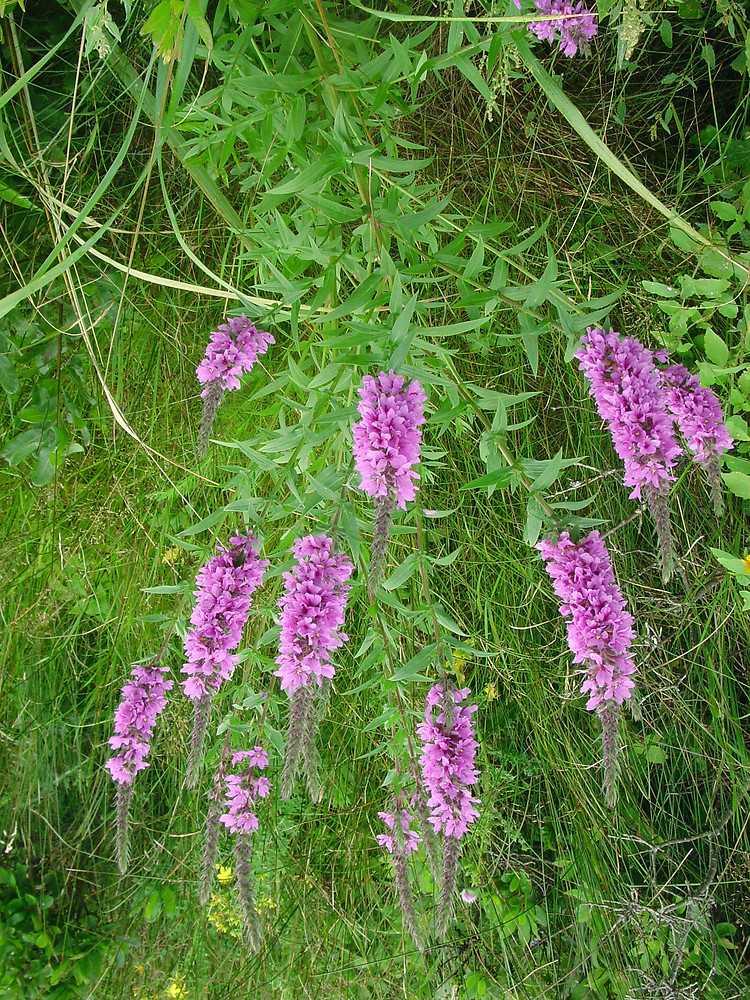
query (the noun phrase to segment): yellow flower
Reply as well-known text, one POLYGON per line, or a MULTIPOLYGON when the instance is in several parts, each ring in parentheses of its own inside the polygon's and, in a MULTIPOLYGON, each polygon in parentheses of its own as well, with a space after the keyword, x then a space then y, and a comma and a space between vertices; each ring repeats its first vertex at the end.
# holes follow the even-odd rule
POLYGON ((465 681, 464 666, 466 662, 466 658, 462 652, 458 651, 454 651, 452 668, 460 684, 464 685, 465 681))
POLYGON ((218 866, 218 872, 217 876, 218 880, 221 885, 227 885, 232 881, 233 875, 233 869, 229 866, 218 866))
POLYGON ((242 918, 229 892, 219 892, 213 894, 210 899, 208 917, 209 921, 218 933, 227 935, 236 939, 240 939, 242 932, 242 918))
POLYGON ((184 982, 184 977, 177 975, 172 978, 164 993, 164 996, 176 1000, 187 1000, 188 996, 188 992, 184 982))
POLYGON ((177 562, 181 556, 181 549, 177 547, 168 548, 163 554, 162 559, 163 564, 171 565, 177 562))
POLYGON ((484 689, 484 694, 487 701, 493 701, 497 699, 498 695, 495 683, 488 683, 484 689))
POLYGON ((746 573, 750 574, 750 554, 746 554, 743 559, 744 569, 746 573))

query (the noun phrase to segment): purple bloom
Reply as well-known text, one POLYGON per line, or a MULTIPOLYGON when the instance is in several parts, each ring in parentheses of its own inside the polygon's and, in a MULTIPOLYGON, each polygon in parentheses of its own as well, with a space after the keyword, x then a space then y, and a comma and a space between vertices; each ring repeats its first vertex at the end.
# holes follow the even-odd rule
POLYGON ((402 852, 405 856, 417 851, 421 838, 418 832, 411 830, 412 817, 407 809, 402 809, 395 814, 387 812, 379 812, 378 816, 391 833, 376 835, 377 843, 391 854, 402 852), (397 817, 401 833, 396 833, 397 817))
POLYGON ((661 378, 666 394, 666 405, 675 418, 680 431, 698 463, 707 464, 733 446, 733 440, 725 425, 719 400, 710 388, 703 387, 697 378, 681 365, 672 365, 661 372, 661 378))
POLYGON ((592 531, 577 543, 573 542, 567 532, 561 533, 555 541, 543 540, 537 546, 544 559, 557 596, 561 599, 560 612, 567 621, 568 643, 574 655, 574 662, 584 664, 588 672, 580 690, 589 695, 586 709, 593 710, 614 703, 619 705, 631 696, 634 686, 633 675, 636 669, 630 651, 633 638, 633 619, 626 609, 626 602, 616 582, 609 554, 598 531, 592 531))
POLYGON ((258 829, 258 818, 254 811, 256 799, 267 797, 270 791, 269 778, 255 773, 268 767, 268 755, 262 747, 256 746, 253 750, 236 752, 232 755, 231 762, 233 766, 242 765, 235 773, 228 774, 226 778, 227 799, 226 804, 227 812, 220 817, 221 821, 230 832, 237 834, 250 834, 258 829))
POLYGON ((218 384, 223 390, 234 390, 240 388, 239 375, 251 371, 259 355, 265 354, 271 344, 275 343, 274 337, 269 333, 258 330, 245 315, 230 318, 211 333, 204 357, 196 369, 197 380, 205 387, 201 393, 204 398, 210 394, 212 386, 218 384))
POLYGON ((186 696, 196 702, 216 692, 224 681, 230 678, 236 665, 237 657, 233 652, 239 644, 249 612, 253 593, 260 585, 269 562, 259 557, 255 538, 251 535, 231 537, 229 548, 220 547, 220 551, 203 566, 197 577, 195 594, 196 602, 191 618, 191 627, 184 641, 187 662, 181 671, 189 676, 183 685, 186 696))
POLYGON ((333 678, 335 671, 330 661, 331 653, 349 639, 342 631, 349 588, 348 580, 353 572, 353 565, 345 554, 334 552, 332 539, 325 535, 310 535, 296 540, 293 551, 297 561, 292 570, 284 574, 284 593, 279 601, 281 632, 276 674, 281 680, 281 686, 288 695, 314 682, 321 685, 324 678, 333 678))
POLYGON ((535 0, 535 5, 538 12, 543 15, 558 16, 558 20, 530 22, 528 28, 539 40, 548 42, 551 46, 558 40, 561 52, 568 57, 574 57, 578 51, 586 52, 591 41, 598 33, 598 17, 580 0, 573 2, 569 0, 535 0))
POLYGON ((456 689, 449 686, 446 693, 442 684, 432 686, 427 696, 424 721, 416 728, 422 742, 422 754, 420 759, 423 781, 429 795, 430 822, 436 832, 451 838, 462 838, 469 827, 479 816, 474 807, 478 802, 468 788, 479 780, 475 762, 477 742, 474 736, 472 717, 478 706, 462 704, 470 693, 469 689, 456 689), (445 702, 449 697, 452 703, 446 707, 445 702))
POLYGON ((375 377, 365 376, 359 391, 361 400, 358 409, 362 419, 353 426, 354 455, 363 491, 374 498, 388 498, 392 492, 398 507, 403 508, 415 495, 415 481, 419 476, 413 468, 419 460, 421 439, 421 425, 425 422, 424 411, 425 393, 417 380, 407 383, 403 377, 392 372, 382 372, 375 377))
POLYGON ((632 488, 631 498, 640 498, 642 488, 660 493, 673 478, 672 470, 680 449, 675 438, 672 419, 667 409, 665 394, 651 353, 636 340, 613 331, 606 332, 598 328, 589 328, 576 355, 582 370, 590 383, 589 390, 596 403, 599 414, 607 424, 613 439, 615 449, 625 466, 624 484, 632 488))
POLYGON ((460 894, 462 901, 468 904, 472 904, 476 901, 477 897, 476 893, 468 889, 464 889, 460 894))
POLYGON ((109 739, 109 745, 120 752, 109 759, 106 765, 113 779, 120 785, 131 785, 136 773, 146 768, 152 734, 157 718, 166 705, 166 694, 174 684, 166 677, 167 669, 154 665, 145 666, 137 665, 133 668, 130 680, 122 689, 122 699, 115 715, 115 734, 109 739))

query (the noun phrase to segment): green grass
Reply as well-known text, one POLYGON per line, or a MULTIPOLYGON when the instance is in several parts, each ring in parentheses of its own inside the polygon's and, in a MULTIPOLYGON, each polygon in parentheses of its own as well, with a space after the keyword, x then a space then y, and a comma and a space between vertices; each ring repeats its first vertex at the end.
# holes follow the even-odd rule
MULTIPOLYGON (((610 322, 655 343, 664 321, 638 282, 667 280, 683 265, 634 192, 594 167, 585 146, 546 106, 528 78, 512 81, 496 115, 487 123, 480 98, 455 67, 428 77, 417 101, 396 110, 409 88, 357 89, 333 58, 300 44, 299 58, 331 60, 324 81, 306 84, 307 127, 269 174, 262 172, 255 123, 229 157, 228 177, 216 165, 223 130, 266 107, 260 98, 240 113, 220 107, 219 121, 182 128, 192 140, 204 129, 211 141, 198 165, 242 212, 248 232, 240 240, 169 148, 159 149, 171 220, 155 166, 147 186, 132 193, 152 154, 154 130, 139 130, 111 189, 92 213, 98 222, 122 211, 96 248, 151 274, 215 287, 215 275, 251 296, 285 302, 299 293, 312 312, 270 314, 277 343, 240 393, 229 395, 214 436, 246 450, 215 445, 199 467, 194 456, 199 404, 193 372, 209 331, 222 318, 223 301, 123 275, 90 256, 4 319, 16 344, 21 322, 51 336, 50 375, 78 403, 91 438, 46 485, 32 486, 29 464, 3 467, 0 503, 5 508, 0 679, 0 833, 8 846, 2 865, 28 867, 31 898, 53 897, 39 919, 52 944, 25 942, 27 968, 71 962, 69 976, 49 995, 114 998, 169 996, 170 983, 183 982, 190 998, 747 997, 749 633, 735 583, 710 556, 710 546, 743 555, 746 504, 734 496, 721 524, 708 511, 707 492, 693 469, 684 472, 672 502, 677 543, 686 576, 662 587, 648 517, 633 520, 619 465, 573 364, 553 294, 530 311, 541 319, 538 373, 534 374, 515 327, 519 310, 514 292, 549 263, 544 238, 514 261, 489 325, 461 336, 430 336, 434 328, 479 317, 500 255, 545 220, 566 306, 621 291, 610 322), (362 371, 385 362, 399 338, 389 340, 391 281, 352 313, 328 322, 324 317, 384 263, 367 196, 382 220, 405 300, 418 296, 406 369, 429 383, 430 413, 418 503, 398 518, 389 554, 389 571, 420 546, 431 558, 460 554, 450 566, 429 565, 429 595, 416 575, 383 596, 376 611, 391 653, 377 655, 373 615, 360 582, 354 587, 346 624, 351 640, 338 657, 335 687, 321 733, 324 802, 313 807, 301 788, 288 804, 271 794, 255 844, 259 899, 267 928, 263 951, 255 958, 199 909, 195 892, 208 775, 228 719, 236 746, 262 738, 274 751, 270 777, 277 786, 287 702, 271 684, 278 575, 299 533, 323 529, 340 507, 344 542, 365 578, 373 514, 346 475, 344 488, 332 477, 348 463, 348 415, 362 371), (375 842, 385 780, 403 746, 402 724, 372 726, 393 696, 392 672, 433 641, 433 608, 457 629, 441 628, 452 666, 479 702, 481 818, 465 844, 460 886, 475 887, 475 905, 457 904, 456 920, 445 942, 431 941, 424 957, 402 933, 390 868, 375 842), (601 796, 597 721, 583 708, 557 608, 537 554, 523 541, 527 498, 522 487, 488 492, 461 489, 487 472, 476 406, 462 406, 456 389, 538 394, 511 410, 511 422, 536 419, 505 436, 517 457, 549 460, 558 451, 578 459, 546 492, 550 502, 592 499, 581 515, 603 520, 619 580, 637 622, 639 690, 622 727, 620 798, 613 813, 601 796), (177 690, 161 718, 150 768, 135 783, 132 858, 128 874, 118 876, 114 861, 112 784, 103 768, 116 700, 130 664, 154 652, 171 635, 167 661, 177 682, 182 654, 172 626, 186 615, 179 595, 146 595, 143 588, 191 583, 214 538, 243 523, 258 524, 274 573, 255 603, 238 672, 219 697, 203 783, 195 794, 183 789, 191 707, 177 690), (422 143, 435 159, 422 174, 339 167, 324 190, 355 217, 323 231, 311 192, 275 203, 267 193, 287 173, 336 150, 335 137, 372 135, 389 156, 420 156, 393 138, 422 143), (115 425, 78 334, 71 287, 88 309, 83 322, 110 393, 149 452, 115 425), (388 221, 454 192, 430 228, 408 238, 388 221), (243 700, 263 688, 272 690, 264 732, 243 700), (334 379, 311 392, 307 383, 330 363, 334 379), (201 531, 188 532, 230 502, 236 507, 201 531), (306 436, 298 448, 283 435, 303 420, 306 436), (319 260, 304 260, 306 241, 317 243, 319 260), (503 221, 500 235, 469 228, 503 221), (657 993, 672 977, 684 993, 657 993)), ((59 190, 62 164, 78 153, 66 200, 78 211, 121 149, 133 109, 120 80, 103 70, 94 55, 65 153, 79 37, 30 89, 53 188, 59 190)), ((642 148, 654 95, 629 91, 630 73, 641 79, 655 79, 670 61, 645 46, 641 78, 634 69, 612 75, 611 55, 598 55, 572 92, 617 153, 642 148), (633 111, 633 125, 613 138, 601 82, 622 88, 633 111)), ((3 248, 9 266, 2 294, 30 280, 52 247, 43 213, 3 205, 3 248)), ((689 178, 644 155, 639 170, 657 196, 700 223, 701 189, 690 146, 676 140, 689 178)), ((384 33, 329 16, 347 67, 387 47, 384 33)), ((294 12, 271 17, 271 30, 245 38, 253 65, 295 69, 279 28, 294 12)), ((199 58, 182 85, 177 104, 238 85, 212 65, 204 84, 199 58)), ((23 409, 41 375, 15 354, 22 388, 9 400, 8 439, 23 426, 23 409)), ((27 69, 49 44, 33 11, 20 22, 27 69)), ((140 9, 122 37, 131 66, 145 67, 152 47, 138 32, 140 9)), ((29 123, 21 101, 9 105, 5 128, 21 151, 29 123)), ((414 870, 426 923, 434 910, 434 891, 423 861, 414 870)), ((426 685, 401 684, 409 725, 417 722, 426 685)), ((12 182, 30 196, 45 182, 31 158, 12 182)), ((39 978, 0 996, 45 996, 39 978)), ((446 51, 446 29, 425 42, 431 57, 446 51)), ((292 113, 284 95, 263 98, 275 114, 292 113)), ((305 14, 324 39, 315 4, 305 14)))

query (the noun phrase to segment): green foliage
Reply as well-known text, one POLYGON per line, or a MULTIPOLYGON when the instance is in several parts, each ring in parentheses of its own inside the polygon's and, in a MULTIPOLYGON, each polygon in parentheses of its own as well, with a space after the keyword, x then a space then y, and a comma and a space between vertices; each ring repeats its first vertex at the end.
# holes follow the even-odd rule
POLYGON ((93 914, 85 914, 73 922, 67 918, 64 888, 58 884, 34 884, 26 867, 17 864, 13 867, 0 867, 0 997, 15 1000, 20 997, 34 998, 43 996, 60 1000, 73 1000, 85 994, 98 980, 105 964, 116 946, 102 936, 99 918, 93 914))
POLYGON ((85 415, 93 405, 88 369, 72 342, 39 327, 33 314, 26 317, 16 314, 0 328, 0 381, 11 415, 7 439, 0 451, 0 456, 11 468, 30 469, 29 477, 32 485, 41 486, 50 483, 67 458, 83 452, 92 437, 85 415))
MULTIPOLYGON (((741 730, 749 691, 738 653, 747 643, 747 616, 734 615, 737 591, 748 606, 741 506, 750 480, 746 301, 741 269, 748 238, 740 123, 700 134, 699 164, 675 167, 686 148, 684 98, 726 71, 740 44, 714 38, 713 6, 670 5, 656 17, 638 7, 643 30, 632 53, 605 35, 591 64, 548 59, 539 45, 526 61, 514 39, 520 23, 443 19, 386 4, 373 14, 345 4, 225 2, 136 5, 91 5, 84 35, 85 82, 74 88, 80 33, 70 38, 49 72, 24 48, 41 152, 25 149, 29 113, 19 89, 4 104, 3 216, 24 283, 6 281, 6 317, 0 354, 0 381, 9 403, 4 456, 11 555, 4 566, 5 633, 1 755, 16 777, 8 811, 38 855, 89 880, 92 903, 83 907, 66 887, 20 893, 26 952, 11 956, 43 984, 60 968, 62 987, 103 996, 209 995, 432 998, 441 983, 470 997, 547 996, 616 998, 707 981, 716 999, 742 994, 747 752, 741 730), (206 773, 227 731, 236 746, 261 739, 280 755, 288 704, 273 685, 277 599, 292 540, 333 524, 365 578, 373 519, 350 463, 350 432, 361 374, 384 366, 421 380, 430 394, 418 502, 396 518, 382 594, 374 607, 356 584, 321 741, 324 802, 271 800, 254 847, 267 944, 256 959, 238 945, 230 884, 204 914, 193 900, 205 799, 182 788, 190 710, 175 691, 133 804, 133 868, 125 880, 112 877, 111 786, 102 768, 116 696, 130 663, 167 646, 165 659, 179 681, 181 633, 197 567, 227 533, 242 525, 259 531, 273 572, 257 600, 235 678, 216 702, 206 773), (585 327, 609 323, 669 346, 722 394, 739 444, 726 466, 732 513, 718 526, 689 479, 679 485, 679 540, 688 589, 664 590, 649 557, 651 542, 618 482, 615 460, 570 358, 585 327), (459 904, 448 941, 420 955, 404 940, 390 866, 372 843, 377 812, 404 782, 405 761, 427 685, 443 667, 475 691, 482 744, 482 815, 462 857, 462 881, 479 899, 459 904), (556 609, 530 547, 548 529, 611 528, 617 571, 637 619, 640 701, 623 725, 621 804, 611 815, 600 804, 596 726, 581 705, 556 609), (250 313, 278 342, 238 392, 224 399, 209 459, 198 468, 193 452, 198 406, 194 370, 206 338, 228 309, 250 313), (65 191, 64 244, 44 232, 33 194, 47 183, 35 166, 42 156, 52 193, 65 191), (677 278, 660 206, 675 205, 688 224, 674 231, 686 259, 677 278), (126 415, 147 452, 95 398, 126 415), (88 308, 80 328, 63 274, 88 308), (667 170, 649 145, 669 137, 667 170), (29 491, 20 473, 55 489, 29 491), (721 204, 704 218, 692 203, 721 204), (53 952, 32 942, 47 933, 53 952)), ((419 919, 430 925, 437 887, 422 857, 414 861, 419 919)), ((740 32, 742 19, 728 6, 719 11, 740 32)), ((446 18, 481 9, 456 3, 446 18)), ((613 25, 628 6, 609 5, 613 25)), ((232 865, 226 837, 219 861, 232 865)))

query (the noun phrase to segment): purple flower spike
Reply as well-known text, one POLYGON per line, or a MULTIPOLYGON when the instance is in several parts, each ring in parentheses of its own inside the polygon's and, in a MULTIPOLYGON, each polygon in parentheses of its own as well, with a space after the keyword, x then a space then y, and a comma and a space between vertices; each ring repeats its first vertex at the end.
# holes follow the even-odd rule
POLYGON ((276 674, 281 680, 281 686, 288 695, 315 682, 319 687, 325 678, 333 678, 335 670, 329 656, 349 639, 342 631, 353 565, 344 553, 335 553, 332 539, 325 535, 310 535, 296 540, 293 551, 297 561, 292 570, 284 574, 284 593, 279 601, 281 632, 276 674))
POLYGON ((720 402, 711 389, 702 386, 697 378, 681 365, 672 365, 661 372, 662 383, 665 389, 667 405, 695 461, 703 467, 709 484, 715 515, 721 517, 724 511, 721 474, 721 455, 732 447, 733 440, 725 425, 720 402))
POLYGON ((268 767, 268 755, 262 747, 257 746, 251 750, 235 752, 231 758, 231 765, 237 769, 226 776, 227 810, 220 818, 220 822, 235 836, 235 853, 237 889, 243 917, 243 924, 246 942, 254 953, 260 947, 262 930, 260 918, 255 905, 252 866, 252 834, 258 829, 259 823, 255 810, 257 801, 268 796, 270 792, 270 784, 268 778, 258 773, 268 767))
POLYGON ((421 841, 421 837, 418 832, 411 830, 412 817, 407 809, 402 809, 396 813, 379 812, 378 816, 391 833, 381 834, 376 837, 377 843, 391 854, 401 851, 405 856, 414 853, 418 848, 421 841), (396 832, 397 822, 400 827, 400 832, 396 832))
POLYGON ((569 0, 535 0, 535 7, 540 14, 560 17, 557 20, 530 22, 528 28, 538 39, 553 45, 558 41, 560 50, 565 57, 574 57, 579 51, 586 53, 591 42, 598 32, 598 17, 580 0, 573 2, 569 0))
POLYGON ((608 552, 598 531, 592 531, 577 543, 573 542, 567 532, 561 533, 555 541, 543 540, 537 546, 543 557, 556 594, 561 599, 560 612, 567 621, 568 643, 574 655, 574 662, 586 665, 587 676, 582 685, 581 691, 589 696, 586 708, 593 711, 608 701, 620 705, 631 696, 634 686, 633 675, 636 669, 630 651, 633 638, 633 619, 626 609, 626 602, 617 584, 608 552))
POLYGON ((258 829, 258 819, 254 810, 256 799, 268 797, 270 790, 269 778, 254 772, 264 770, 268 765, 268 755, 262 747, 257 746, 251 750, 235 752, 230 760, 234 767, 241 765, 235 773, 228 774, 226 778, 227 798, 227 812, 220 817, 222 824, 233 834, 250 834, 258 829))
POLYGON ((392 494, 398 507, 403 509, 415 496, 415 480, 419 477, 413 467, 419 462, 421 439, 421 426, 425 421, 424 412, 425 394, 419 382, 415 380, 407 383, 403 377, 392 372, 382 372, 375 377, 365 376, 359 391, 360 401, 358 408, 362 420, 353 426, 354 453, 363 491, 374 498, 387 498, 392 494))
POLYGON ((239 644, 248 616, 254 591, 260 586, 269 563, 259 557, 257 542, 252 535, 231 537, 229 548, 220 547, 219 553, 207 562, 198 573, 195 594, 196 602, 191 618, 192 627, 187 634, 184 642, 187 662, 181 671, 189 676, 182 686, 186 696, 195 702, 212 695, 231 677, 238 658, 233 652, 239 644))
POLYGON ((676 422, 696 462, 706 465, 732 447, 733 440, 725 425, 720 402, 711 389, 701 385, 698 378, 681 365, 672 365, 660 373, 666 392, 666 403, 676 422))
POLYGON ((133 667, 130 680, 122 688, 120 704, 115 715, 115 732, 108 742, 112 749, 121 751, 109 759, 106 765, 116 785, 116 850, 118 867, 123 874, 127 869, 129 853, 129 813, 135 775, 147 767, 152 735, 156 721, 166 704, 166 693, 173 687, 173 682, 166 677, 167 669, 154 664, 146 666, 137 665, 133 667))
POLYGON ((275 343, 274 337, 269 333, 258 330, 245 315, 230 318, 211 333, 204 357, 196 369, 197 380, 205 387, 201 393, 204 398, 209 396, 212 385, 218 385, 225 390, 237 390, 240 385, 239 378, 241 374, 251 371, 259 356, 265 354, 271 344, 275 343))
POLYGON ((145 666, 135 665, 129 682, 122 688, 122 699, 115 716, 115 732, 109 741, 109 745, 120 752, 110 758, 106 765, 113 779, 120 785, 131 785, 137 773, 148 766, 147 758, 150 750, 152 734, 157 718, 166 705, 166 693, 173 687, 173 682, 167 678, 167 669, 154 665, 145 666))
POLYGON ((472 717, 478 706, 462 704, 470 693, 469 689, 457 689, 449 687, 445 693, 442 684, 436 684, 428 691, 424 721, 416 728, 422 742, 421 766, 423 781, 429 795, 430 822, 437 833, 442 833, 448 838, 462 838, 478 816, 475 806, 478 802, 469 789, 478 779, 475 757, 478 744, 474 736, 472 717))
POLYGON ((614 807, 616 795, 618 752, 618 732, 620 705, 631 697, 634 686, 635 665, 630 651, 633 639, 633 619, 626 609, 626 602, 617 584, 608 552, 598 531, 592 531, 576 544, 565 531, 555 541, 543 540, 537 546, 543 557, 556 594, 561 599, 560 612, 567 621, 568 643, 574 655, 574 662, 584 664, 588 672, 580 690, 588 696, 587 709, 597 711, 602 727, 602 736, 605 798, 610 808, 614 807))
POLYGON ((644 487, 658 492, 674 479, 672 471, 680 450, 673 431, 672 419, 667 409, 665 396, 651 352, 633 338, 625 337, 614 331, 607 332, 598 328, 589 328, 576 355, 581 368, 589 382, 589 390, 596 403, 598 412, 609 428, 615 448, 625 467, 624 483, 631 488, 630 498, 640 499, 644 487))

